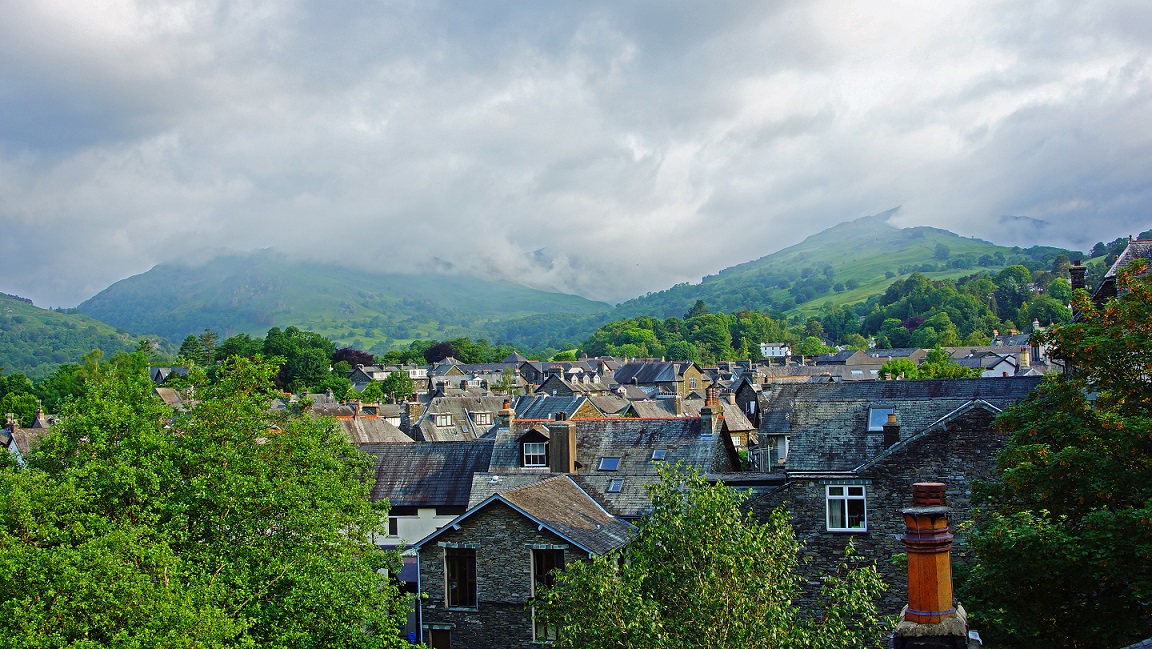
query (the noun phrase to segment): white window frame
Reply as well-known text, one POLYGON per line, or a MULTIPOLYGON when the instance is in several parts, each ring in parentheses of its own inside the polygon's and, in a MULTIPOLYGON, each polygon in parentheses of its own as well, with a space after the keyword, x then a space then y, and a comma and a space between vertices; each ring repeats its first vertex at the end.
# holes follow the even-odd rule
POLYGON ((449 413, 436 413, 434 416, 434 425, 438 427, 447 427, 452 425, 452 415, 449 413))
POLYGON ((528 467, 544 467, 548 466, 547 459, 547 442, 524 442, 522 445, 522 454, 523 466, 528 467), (541 459, 538 461, 529 461, 529 457, 541 459), (530 447, 533 452, 529 453, 530 447))
POLYGON ((887 423, 887 415, 895 412, 895 409, 891 407, 870 407, 868 416, 869 416, 868 426, 867 430, 871 432, 882 431, 884 423, 887 423), (874 427, 873 425, 874 413, 883 416, 879 426, 874 427))
POLYGON ((698 382, 696 378, 694 377, 690 377, 689 380, 689 388, 690 390, 694 390, 698 388, 698 382))
POLYGON ((491 425, 493 421, 492 417, 492 413, 488 412, 478 412, 474 414, 474 421, 476 425, 480 426, 487 425, 491 425))
POLYGON ((867 532, 867 491, 865 485, 838 484, 838 485, 826 485, 826 526, 828 531, 851 532, 867 532), (855 509, 856 502, 860 505, 859 526, 850 526, 850 509, 855 509), (833 512, 836 512, 839 521, 834 521, 833 512))

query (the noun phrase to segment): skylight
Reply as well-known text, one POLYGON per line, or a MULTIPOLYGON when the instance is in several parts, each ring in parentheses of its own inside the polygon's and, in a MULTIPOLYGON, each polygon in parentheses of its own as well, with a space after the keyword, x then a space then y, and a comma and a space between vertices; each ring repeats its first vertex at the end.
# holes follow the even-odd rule
POLYGON ((599 470, 610 471, 615 471, 619 469, 620 457, 604 457, 600 459, 598 467, 599 470))

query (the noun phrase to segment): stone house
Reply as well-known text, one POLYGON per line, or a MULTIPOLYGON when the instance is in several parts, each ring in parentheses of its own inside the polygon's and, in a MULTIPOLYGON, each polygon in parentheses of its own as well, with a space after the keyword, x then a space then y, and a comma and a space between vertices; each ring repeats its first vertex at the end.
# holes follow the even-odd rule
POLYGON ((420 622, 423 642, 434 649, 486 649, 491 647, 522 648, 536 647, 555 640, 555 630, 536 621, 529 602, 541 585, 550 583, 555 570, 623 546, 629 540, 632 526, 607 512, 567 475, 555 475, 529 485, 493 493, 436 531, 413 544, 418 555, 421 589, 429 596, 420 603, 420 622))
POLYGON ((505 398, 500 396, 439 396, 431 399, 418 417, 410 422, 409 434, 417 441, 471 441, 484 435, 495 425, 498 413, 501 408, 505 398))
POLYGON ((651 388, 661 393, 677 394, 685 398, 694 392, 701 395, 712 384, 708 376, 695 362, 648 361, 627 363, 615 372, 614 379, 617 384, 651 388))
MULTIPOLYGON (((771 454, 770 469, 784 472, 785 484, 751 500, 747 506, 761 520, 776 506, 787 505, 809 561, 805 568, 813 577, 833 571, 850 539, 862 555, 874 560, 890 587, 884 601, 894 614, 905 599, 906 578, 891 556, 903 551, 898 539, 903 523, 900 511, 914 482, 944 482, 949 485, 948 500, 953 508, 953 525, 970 518, 972 481, 991 479, 995 474, 995 454, 1004 446, 1004 436, 992 429, 993 420, 1003 409, 1023 399, 1039 382, 1039 377, 1006 377, 998 378, 781 385, 765 406, 759 429, 760 444, 771 454)), ((959 561, 967 561, 963 536, 958 533, 955 544, 959 561)))

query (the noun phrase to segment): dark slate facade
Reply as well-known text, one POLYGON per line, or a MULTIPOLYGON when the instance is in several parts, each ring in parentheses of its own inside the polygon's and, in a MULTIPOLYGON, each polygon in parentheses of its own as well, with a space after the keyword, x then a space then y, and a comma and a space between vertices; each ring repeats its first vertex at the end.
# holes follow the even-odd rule
MULTIPOLYGON (((884 598, 885 611, 895 614, 906 601, 907 576, 903 567, 892 562, 893 555, 903 552, 901 509, 909 505, 914 482, 942 482, 949 486, 947 495, 953 526, 970 519, 972 482, 995 477, 995 454, 1004 446, 1005 436, 993 430, 993 420, 1003 409, 1024 398, 1040 382, 1038 377, 1018 377, 788 386, 773 396, 773 407, 765 412, 759 429, 791 434, 791 450, 786 462, 787 481, 782 487, 752 500, 748 507, 761 520, 776 506, 787 505, 808 563, 802 565, 809 578, 809 596, 814 594, 819 575, 833 574, 850 539, 861 554, 874 561, 890 587, 884 598), (841 501, 832 494, 847 494, 849 487, 862 496, 865 518, 833 527, 830 509, 839 508, 841 501), (898 429, 869 431, 871 408, 890 408, 896 414, 898 429)), ((956 534, 952 559, 961 566, 970 560, 962 532, 956 534)))

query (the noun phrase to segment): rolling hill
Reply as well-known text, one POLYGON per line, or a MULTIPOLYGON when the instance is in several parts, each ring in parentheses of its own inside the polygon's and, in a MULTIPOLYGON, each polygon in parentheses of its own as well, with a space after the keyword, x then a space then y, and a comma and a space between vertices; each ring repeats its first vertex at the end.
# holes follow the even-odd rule
POLYGON ((81 362, 83 355, 96 348, 101 349, 107 357, 117 352, 135 350, 138 338, 125 331, 120 331, 91 317, 82 314, 61 312, 39 308, 26 299, 0 293, 0 365, 6 374, 19 372, 34 380, 47 376, 60 364, 81 362))
POLYGON ((661 318, 684 315, 699 299, 712 311, 734 312, 743 309, 799 314, 815 313, 826 302, 842 305, 860 301, 885 290, 895 279, 919 271, 931 279, 954 278, 984 271, 997 271, 1007 265, 1048 263, 1066 250, 1048 247, 1010 248, 931 227, 898 228, 887 223, 896 210, 845 222, 811 236, 797 244, 761 258, 721 270, 696 284, 684 283, 619 304, 611 319, 649 315, 661 318))
POLYGON ((545 314, 593 315, 609 311, 610 305, 575 296, 536 290, 503 281, 489 281, 454 275, 405 275, 368 272, 331 265, 294 261, 270 250, 220 257, 199 265, 161 264, 142 274, 119 281, 77 307, 81 312, 130 331, 154 331, 175 341, 209 327, 224 336, 240 333, 264 335, 270 327, 298 326, 325 335, 338 343, 380 353, 410 340, 474 335, 489 323, 545 314))

